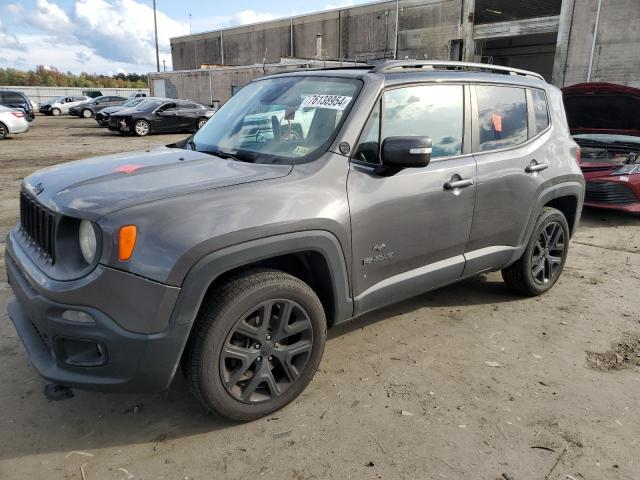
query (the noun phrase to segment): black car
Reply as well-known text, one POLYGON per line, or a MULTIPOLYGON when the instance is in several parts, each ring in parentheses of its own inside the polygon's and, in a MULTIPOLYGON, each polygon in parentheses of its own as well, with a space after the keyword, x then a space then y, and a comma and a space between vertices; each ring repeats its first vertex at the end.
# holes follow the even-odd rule
POLYGON ((119 111, 126 109, 132 108, 136 108, 140 104, 145 101, 149 100, 149 97, 131 97, 123 104, 119 106, 114 106, 105 108, 95 114, 95 119, 99 126, 103 127, 107 127, 108 125, 110 115, 119 111))
POLYGON ((132 133, 140 136, 144 136, 150 133, 171 132, 192 131, 200 129, 215 112, 214 108, 204 106, 191 101, 179 100, 172 101, 162 100, 148 100, 137 109, 113 113, 109 119, 109 129, 122 133, 132 133))
POLYGON ((115 106, 119 106, 123 104, 127 101, 127 98, 119 96, 100 96, 89 101, 73 107, 69 111, 70 115, 79 116, 86 118, 90 118, 95 116, 95 114, 105 108, 115 106))
POLYGON ((35 115, 32 105, 27 96, 20 92, 7 90, 0 90, 0 105, 2 105, 10 108, 21 109, 25 114, 28 121, 32 121, 34 119, 35 115))

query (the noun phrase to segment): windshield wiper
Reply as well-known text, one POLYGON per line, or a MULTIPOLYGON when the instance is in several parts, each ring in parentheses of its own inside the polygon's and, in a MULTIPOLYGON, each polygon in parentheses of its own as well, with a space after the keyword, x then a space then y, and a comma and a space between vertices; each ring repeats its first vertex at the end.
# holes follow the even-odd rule
POLYGON ((214 149, 210 150, 201 150, 202 153, 204 153, 216 156, 220 158, 226 159, 230 159, 243 162, 253 163, 256 159, 254 157, 237 153, 233 153, 214 149))

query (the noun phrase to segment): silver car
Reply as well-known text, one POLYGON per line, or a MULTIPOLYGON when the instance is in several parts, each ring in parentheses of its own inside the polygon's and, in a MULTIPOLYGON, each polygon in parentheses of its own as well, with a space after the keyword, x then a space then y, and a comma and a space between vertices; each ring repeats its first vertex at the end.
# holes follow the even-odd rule
POLYGON ((84 95, 79 95, 75 96, 61 96, 52 98, 40 106, 39 110, 41 114, 57 116, 63 114, 69 114, 70 107, 71 108, 92 99, 84 95))
POLYGON ((3 139, 9 135, 27 132, 29 129, 29 123, 23 111, 3 106, 0 106, 0 140, 3 139))

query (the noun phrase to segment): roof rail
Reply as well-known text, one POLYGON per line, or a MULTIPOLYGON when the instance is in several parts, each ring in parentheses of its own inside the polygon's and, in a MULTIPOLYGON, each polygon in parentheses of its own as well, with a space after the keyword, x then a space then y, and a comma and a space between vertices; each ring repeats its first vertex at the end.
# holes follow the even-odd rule
POLYGON ((425 69, 434 70, 438 69, 447 70, 481 71, 504 74, 526 76, 536 78, 544 81, 544 79, 540 74, 525 70, 489 64, 453 61, 443 61, 400 60, 396 61, 388 61, 375 67, 371 72, 374 73, 388 73, 397 70, 404 71, 420 69, 425 69))

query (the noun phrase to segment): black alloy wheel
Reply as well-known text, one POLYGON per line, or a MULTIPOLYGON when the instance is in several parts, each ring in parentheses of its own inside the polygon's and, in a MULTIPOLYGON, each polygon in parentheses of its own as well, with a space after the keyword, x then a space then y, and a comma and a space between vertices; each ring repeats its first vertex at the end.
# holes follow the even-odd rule
POLYGON ((283 394, 298 378, 308 362, 313 343, 313 331, 309 316, 305 309, 295 302, 285 299, 278 299, 264 302, 251 309, 248 313, 238 320, 226 340, 221 354, 220 371, 226 390, 237 400, 247 403, 257 403, 267 401, 283 394))
POLYGON ((227 418, 243 421, 257 419, 284 407, 298 396, 313 378, 323 354, 327 327, 323 306, 314 290, 299 278, 278 270, 252 269, 231 276, 203 301, 182 358, 183 372, 192 392, 209 410, 227 418))
POLYGON ((531 274, 535 282, 541 284, 545 284, 551 281, 558 275, 561 264, 562 264, 565 250, 565 238, 562 226, 557 222, 548 222, 540 232, 537 240, 531 252, 531 274))
POLYGON ((567 258, 570 234, 569 225, 563 213, 555 208, 545 207, 539 215, 528 242, 520 258, 502 270, 502 276, 505 282, 512 290, 525 295, 533 296, 540 295, 552 288, 560 276, 567 258))

